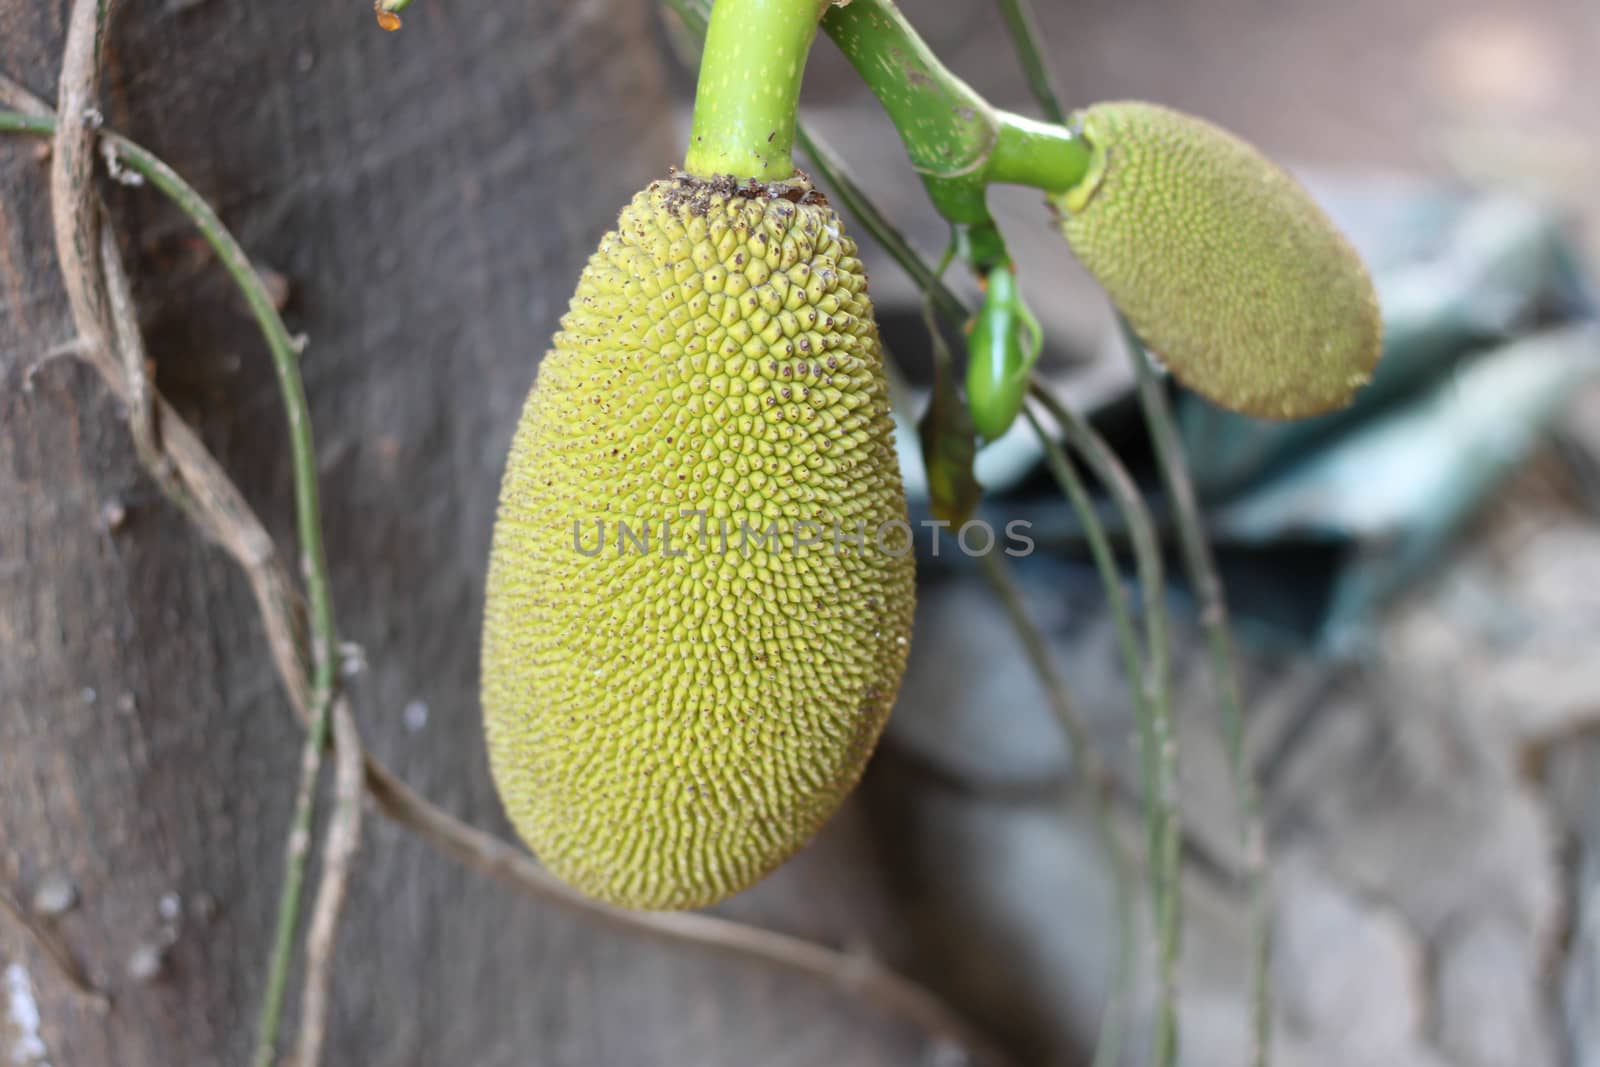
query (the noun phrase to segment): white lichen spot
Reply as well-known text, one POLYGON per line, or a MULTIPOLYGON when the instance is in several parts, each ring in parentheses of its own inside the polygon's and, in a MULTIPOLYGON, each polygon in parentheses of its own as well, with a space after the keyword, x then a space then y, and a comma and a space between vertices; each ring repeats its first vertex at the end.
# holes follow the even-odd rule
POLYGON ((163 950, 161 946, 154 944, 140 944, 130 953, 126 965, 126 973, 131 980, 141 984, 153 982, 160 975, 164 965, 163 950))
POLYGON ((105 502, 101 508, 101 519, 107 531, 114 531, 120 528, 127 518, 127 512, 126 505, 119 499, 113 497, 105 502))
POLYGON ((48 1052, 42 1037, 42 1021, 29 974, 20 963, 11 963, 5 969, 3 975, 7 1017, 10 1033, 9 1062, 17 1067, 49 1067, 48 1052))
POLYGON ((114 143, 104 140, 101 144, 102 154, 110 177, 120 184, 127 186, 142 186, 145 180, 144 176, 126 166, 114 143))
POLYGON ((366 654, 363 646, 354 642, 342 642, 339 647, 339 669, 342 677, 348 679, 358 677, 366 671, 368 666, 366 654))
POLYGON ((406 704, 402 712, 404 725, 408 731, 414 733, 423 729, 427 724, 429 716, 429 707, 426 702, 419 699, 414 699, 406 704))
POLYGON ((38 915, 51 918, 57 917, 71 911, 77 902, 77 890, 73 883, 63 875, 51 875, 42 880, 34 893, 32 901, 33 909, 38 915))

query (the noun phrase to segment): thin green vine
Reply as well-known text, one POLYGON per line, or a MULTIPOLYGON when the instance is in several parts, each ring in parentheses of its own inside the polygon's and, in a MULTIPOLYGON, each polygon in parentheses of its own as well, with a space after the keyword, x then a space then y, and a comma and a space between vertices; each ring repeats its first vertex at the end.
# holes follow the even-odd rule
POLYGON ((1067 125, 1068 117, 1060 103, 1053 76, 1039 43, 1043 39, 1029 0, 997 0, 1000 9, 1031 92, 1043 111, 1047 120, 1061 126, 1067 125))
POLYGON ((1206 641, 1240 817, 1245 869, 1251 901, 1251 933, 1252 1065, 1264 1067, 1270 1062, 1272 1025, 1270 974, 1272 900, 1265 828, 1254 773, 1245 748, 1243 710, 1225 596, 1163 385, 1143 345, 1120 312, 1117 319, 1135 370, 1146 426, 1173 512, 1188 578, 1200 605, 1199 620, 1206 641))
MULTIPOLYGON (((1144 657, 1139 657, 1114 557, 1098 521, 1084 522, 1085 535, 1108 594, 1134 697, 1139 737, 1152 910, 1157 936, 1160 999, 1155 1028, 1154 1062, 1165 1065, 1176 1061, 1178 1033, 1176 966, 1181 946, 1181 827, 1177 790, 1177 749, 1171 713, 1163 570, 1155 528, 1136 486, 1113 452, 1082 418, 1036 382, 1030 396, 1046 410, 1119 507, 1128 530, 1139 575, 1146 629, 1144 657)), ((1046 450, 1048 463, 1079 515, 1094 515, 1093 505, 1061 451, 1030 410, 1025 413, 1046 450)))
MULTIPOLYGON (((1246 875, 1251 900, 1251 939, 1252 1065, 1259 1067, 1269 1064, 1272 1026, 1271 967, 1271 893, 1267 859, 1267 844, 1257 787, 1244 745, 1244 717, 1225 599, 1169 405, 1143 346, 1120 311, 1116 316, 1135 368, 1144 417, 1174 514, 1188 576, 1201 604, 1200 621, 1206 640, 1240 816, 1246 875)), ((1056 122, 1064 121, 1064 113, 1055 89, 1029 0, 997 0, 1034 96, 1045 114, 1056 122)))

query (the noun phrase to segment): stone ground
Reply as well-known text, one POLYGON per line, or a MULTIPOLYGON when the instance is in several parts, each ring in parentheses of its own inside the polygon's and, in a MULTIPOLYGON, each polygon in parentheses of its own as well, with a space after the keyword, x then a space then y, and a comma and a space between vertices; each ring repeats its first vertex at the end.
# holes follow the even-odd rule
MULTIPOLYGON (((1265 785, 1275 887, 1277 1063, 1536 1067, 1600 1063, 1600 817, 1600 748, 1591 735, 1600 721, 1600 586, 1600 529, 1564 463, 1550 452, 1535 461, 1430 584, 1399 604, 1382 626, 1375 653, 1346 663, 1245 654, 1253 750, 1265 785)), ((960 979, 951 991, 1007 1030, 1031 1034, 1040 1062, 1067 1062, 1093 1028, 1113 947, 1112 885, 1082 806, 1062 808, 1066 754, 999 613, 977 579, 955 576, 925 593, 912 672, 869 803, 902 846, 901 861, 925 911, 925 936, 960 979)), ((1183 625, 1175 681, 1182 742, 1185 819, 1212 862, 1189 862, 1186 889, 1189 923, 1182 976, 1187 1064, 1245 1063, 1243 900, 1229 872, 1237 869, 1232 800, 1201 648, 1183 625)), ((1132 771, 1125 700, 1109 629, 1094 607, 1094 593, 1034 571, 1029 604, 1052 636, 1079 705, 1098 723, 1102 743, 1132 771)), ((1568 425, 1596 425, 1600 394, 1585 398, 1568 425)))

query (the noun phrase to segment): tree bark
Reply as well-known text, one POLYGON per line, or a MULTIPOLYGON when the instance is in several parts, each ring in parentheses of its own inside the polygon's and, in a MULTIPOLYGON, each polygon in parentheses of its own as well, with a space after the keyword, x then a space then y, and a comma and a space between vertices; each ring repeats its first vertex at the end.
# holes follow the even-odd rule
MULTIPOLYGON (((300 4, 159 0, 124 6, 109 29, 103 109, 108 123, 164 156, 210 200, 256 260, 289 283, 288 324, 309 338, 303 366, 320 453, 329 554, 342 636, 366 650, 352 693, 367 745, 427 796, 473 823, 508 834, 486 773, 475 694, 482 578, 502 458, 537 363, 587 254, 630 194, 679 158, 657 19, 646 0, 534 0, 476 5, 418 2, 398 35, 380 33, 364 2, 300 4)), ((34 921, 60 938, 112 1005, 83 996, 13 917, 0 911, 0 1051, 19 1064, 239 1064, 248 1057, 265 970, 300 744, 243 580, 140 472, 121 416, 90 369, 57 351, 73 335, 53 253, 40 142, 0 139, 0 889, 30 911, 39 890, 71 884, 75 907, 34 921)), ((598 930, 483 880, 373 817, 338 945, 329 1065, 875 1064, 913 1061, 917 1037, 806 981, 598 930)), ((182 217, 151 190, 107 187, 110 221, 129 258, 158 385, 196 427, 292 556, 291 480, 281 407, 265 350, 239 298, 182 217)), ((848 814, 797 862, 726 909, 730 914, 826 941, 902 949, 861 824, 848 814)), ((0 70, 50 100, 67 12, 66 0, 0 0, 0 70)))

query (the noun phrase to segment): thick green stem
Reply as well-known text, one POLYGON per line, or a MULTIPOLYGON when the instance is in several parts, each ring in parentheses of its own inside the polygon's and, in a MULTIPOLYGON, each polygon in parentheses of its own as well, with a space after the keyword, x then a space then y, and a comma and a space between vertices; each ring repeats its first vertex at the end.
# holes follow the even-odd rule
POLYGON ((787 180, 793 173, 792 151, 801 80, 820 11, 819 0, 716 0, 710 17, 700 69, 691 133, 684 169, 702 178, 720 175, 775 181, 787 180))
POLYGON ((993 108, 969 86, 948 71, 889 0, 853 0, 849 4, 832 8, 823 16, 822 25, 879 100, 903 138, 913 166, 925 176, 957 177, 982 168, 995 139, 998 122, 993 108))
POLYGON ((942 215, 956 224, 986 222, 985 186, 997 182, 1029 185, 1049 191, 1062 191, 1076 184, 1087 170, 1090 154, 1087 146, 1066 127, 1041 123, 994 108, 938 60, 891 0, 854 0, 846 6, 830 8, 821 24, 879 100, 905 142, 907 153, 942 215))
MULTIPOLYGON (((941 315, 954 322, 964 322, 972 313, 922 259, 898 230, 867 196, 837 153, 811 131, 803 119, 797 119, 794 137, 800 148, 810 159, 814 173, 831 192, 835 201, 845 207, 909 275, 919 290, 932 297, 941 315)), ((665 4, 681 19, 692 35, 703 40, 707 30, 707 19, 702 7, 704 0, 664 0, 665 4)))
POLYGON ((986 178, 989 183, 1024 185, 1050 191, 1064 190, 1078 183, 1087 172, 1092 152, 1086 141, 1066 128, 1001 111, 999 129, 989 160, 986 178))

